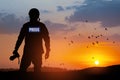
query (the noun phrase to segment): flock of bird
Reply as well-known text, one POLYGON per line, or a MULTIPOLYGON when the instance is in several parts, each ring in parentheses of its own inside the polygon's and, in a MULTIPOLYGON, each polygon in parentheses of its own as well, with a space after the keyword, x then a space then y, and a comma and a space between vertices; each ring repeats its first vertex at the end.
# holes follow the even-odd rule
MULTIPOLYGON (((104 34, 101 34, 95 35, 94 34, 92 35, 87 36, 88 39, 91 40, 89 39, 93 40, 95 40, 91 42, 91 46, 92 44, 93 46, 100 43, 99 39, 104 36, 105 38, 104 34)), ((71 40, 69 40, 68 44, 69 46, 75 43, 75 41, 71 40)), ((104 31, 108 31, 110 30, 106 27, 104 27, 104 31)), ((109 38, 107 36, 106 40, 109 41, 109 38)), ((78 36, 80 37, 81 35, 79 32, 78 36)), ((65 40, 67 40, 67 37, 64 37, 65 40)), ((88 21, 89 20, 84 21, 87 23, 88 21)), ((97 30, 97 28, 94 28, 94 30, 97 30)), ((111 42, 114 44, 115 42, 116 41, 111 42)), ((89 48, 89 46, 86 47, 89 48)))

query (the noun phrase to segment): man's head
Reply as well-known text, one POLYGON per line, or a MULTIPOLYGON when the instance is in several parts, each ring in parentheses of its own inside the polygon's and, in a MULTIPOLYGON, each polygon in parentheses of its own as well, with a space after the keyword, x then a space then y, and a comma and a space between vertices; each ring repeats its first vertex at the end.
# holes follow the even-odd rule
POLYGON ((29 14, 30 20, 37 20, 39 17, 40 13, 38 9, 34 8, 32 8, 31 10, 30 8, 29 14))

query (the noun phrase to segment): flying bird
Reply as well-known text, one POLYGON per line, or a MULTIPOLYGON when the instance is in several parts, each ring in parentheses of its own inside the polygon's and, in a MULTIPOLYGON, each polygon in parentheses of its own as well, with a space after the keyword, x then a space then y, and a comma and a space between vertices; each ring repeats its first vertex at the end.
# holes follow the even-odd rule
POLYGON ((89 48, 88 45, 87 48, 89 48))
POLYGON ((96 41, 97 44, 100 42, 96 41))
POLYGON ((109 38, 105 39, 108 40, 109 40, 109 38))
POLYGON ((115 41, 112 42, 115 43, 115 41))
POLYGON ((69 43, 68 45, 70 46, 72 44, 69 43))
POLYGON ((88 22, 88 20, 85 20, 85 22, 88 22))
POLYGON ((94 44, 96 43, 92 42, 93 45, 96 45, 94 44))
POLYGON ((98 36, 95 37, 98 38, 98 36))
POLYGON ((88 36, 89 39, 92 37, 88 36))
POLYGON ((75 43, 72 41, 71 39, 71 43, 75 43))
POLYGON ((96 28, 93 29, 96 30, 96 28))
POLYGON ((106 31, 109 29, 105 28, 106 31))
POLYGON ((91 37, 94 37, 94 35, 91 35, 91 37))
POLYGON ((67 39, 65 36, 64 39, 67 39))
POLYGON ((100 36, 102 37, 104 35, 101 34, 100 36))
POLYGON ((92 57, 92 59, 95 59, 95 57, 92 57))

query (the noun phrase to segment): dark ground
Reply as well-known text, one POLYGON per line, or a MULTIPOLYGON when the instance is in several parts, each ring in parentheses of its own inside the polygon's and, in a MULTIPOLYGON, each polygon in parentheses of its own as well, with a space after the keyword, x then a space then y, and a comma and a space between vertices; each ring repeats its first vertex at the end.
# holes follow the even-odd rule
POLYGON ((102 67, 97 67, 87 68, 82 70, 66 71, 67 70, 63 71, 53 71, 43 72, 35 74, 34 72, 30 71, 26 73, 20 73, 16 70, 9 71, 5 71, 1 70, 0 73, 0 80, 120 80, 120 65, 112 65, 114 66, 102 67))

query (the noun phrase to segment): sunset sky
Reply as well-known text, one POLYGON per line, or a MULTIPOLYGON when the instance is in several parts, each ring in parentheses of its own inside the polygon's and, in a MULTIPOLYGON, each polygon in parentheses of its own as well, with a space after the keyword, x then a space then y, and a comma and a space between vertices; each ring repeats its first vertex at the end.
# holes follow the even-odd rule
MULTIPOLYGON (((25 22, 29 21, 28 13, 31 8, 38 8, 40 12, 40 16, 41 22, 45 23, 49 31, 51 39, 51 49, 50 56, 48 60, 45 60, 43 54, 43 66, 62 67, 62 68, 75 69, 79 69, 96 66, 101 67, 118 64, 120 64, 120 0, 11 0, 0 0, 0 68, 19 68, 19 66, 17 62, 17 58, 16 60, 12 62, 9 60, 9 56, 11 56, 14 49, 17 38, 17 37, 22 26, 25 22)), ((24 44, 24 41, 23 43, 19 49, 19 52, 22 57, 22 52, 24 44)))

